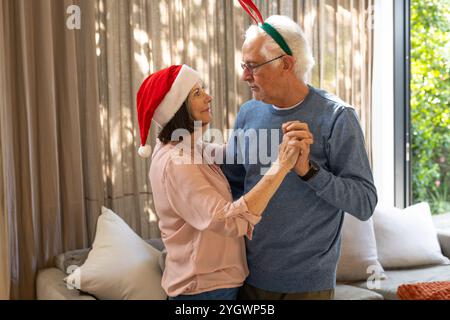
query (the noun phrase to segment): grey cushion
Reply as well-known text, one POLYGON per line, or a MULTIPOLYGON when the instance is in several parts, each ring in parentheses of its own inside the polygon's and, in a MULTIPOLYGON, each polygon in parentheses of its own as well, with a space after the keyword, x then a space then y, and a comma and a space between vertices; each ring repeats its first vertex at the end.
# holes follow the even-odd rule
POLYGON ((447 257, 450 258, 450 229, 441 229, 443 230, 438 230, 438 238, 440 245, 442 253, 447 257))
POLYGON ((165 250, 164 248, 158 262, 159 264, 159 266, 162 272, 164 272, 165 266, 165 261, 167 254, 166 248, 165 250))
MULTIPOLYGON (((371 290, 383 295, 385 300, 397 300, 397 289, 401 284, 405 284, 421 282, 440 281, 450 281, 450 265, 440 265, 436 266, 410 269, 392 270, 386 270, 386 274, 388 278, 379 282, 380 286, 371 290)), ((360 282, 359 283, 351 284, 367 290, 367 282, 360 282)))
POLYGON ((38 300, 96 300, 93 296, 81 293, 79 290, 69 289, 66 284, 63 280, 67 275, 62 271, 56 268, 48 268, 39 271, 37 276, 36 285, 36 294, 38 300))
POLYGON ((66 273, 67 275, 69 266, 80 266, 84 263, 88 256, 90 249, 80 249, 78 250, 74 250, 63 253, 55 257, 55 264, 58 269, 66 273))
POLYGON ((334 300, 383 300, 383 296, 376 292, 361 288, 350 285, 342 284, 337 284, 335 288, 334 296, 334 300))
POLYGON ((164 247, 165 249, 164 244, 160 238, 157 238, 153 239, 149 239, 145 241, 155 248, 160 251, 163 251, 164 247))

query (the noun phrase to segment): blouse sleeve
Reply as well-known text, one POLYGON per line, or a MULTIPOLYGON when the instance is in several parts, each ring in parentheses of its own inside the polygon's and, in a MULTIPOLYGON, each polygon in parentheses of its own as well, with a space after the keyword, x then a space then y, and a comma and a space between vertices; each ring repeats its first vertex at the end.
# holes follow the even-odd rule
POLYGON ((205 177, 206 173, 202 171, 199 165, 189 164, 179 164, 169 161, 165 170, 165 184, 167 197, 170 204, 174 211, 189 224, 198 230, 210 230, 229 237, 237 237, 245 235, 251 240, 252 236, 254 225, 260 221, 261 217, 250 213, 243 197, 233 202, 227 201, 205 177))

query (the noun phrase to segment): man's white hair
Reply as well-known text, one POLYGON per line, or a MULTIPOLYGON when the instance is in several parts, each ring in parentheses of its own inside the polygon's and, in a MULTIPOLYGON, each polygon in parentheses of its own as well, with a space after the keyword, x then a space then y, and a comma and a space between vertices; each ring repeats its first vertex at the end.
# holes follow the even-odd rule
MULTIPOLYGON (((280 33, 291 50, 293 56, 296 60, 295 67, 295 72, 298 78, 305 81, 305 77, 312 69, 315 63, 311 49, 300 26, 287 16, 273 15, 264 20, 268 23, 280 33)), ((253 41, 256 38, 263 35, 266 39, 263 44, 261 54, 266 57, 266 59, 274 58, 269 54, 278 51, 281 53, 285 53, 281 48, 263 29, 256 25, 251 25, 247 30, 245 34, 245 42, 253 41)))

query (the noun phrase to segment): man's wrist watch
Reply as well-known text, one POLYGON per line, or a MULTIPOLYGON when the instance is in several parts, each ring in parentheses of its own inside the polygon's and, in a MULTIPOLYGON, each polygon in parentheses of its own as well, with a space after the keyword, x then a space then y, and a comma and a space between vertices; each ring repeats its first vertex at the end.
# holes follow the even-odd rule
POLYGON ((303 181, 307 181, 316 176, 320 169, 320 168, 314 161, 310 160, 309 159, 310 168, 306 174, 304 176, 300 176, 300 177, 303 181))

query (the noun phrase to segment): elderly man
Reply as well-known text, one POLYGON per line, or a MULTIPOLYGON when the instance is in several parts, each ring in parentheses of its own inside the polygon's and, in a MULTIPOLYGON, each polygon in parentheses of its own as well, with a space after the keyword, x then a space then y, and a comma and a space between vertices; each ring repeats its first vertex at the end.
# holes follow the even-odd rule
MULTIPOLYGON (((243 60, 243 80, 248 83, 254 98, 241 106, 234 126, 235 132, 241 131, 256 130, 259 140, 270 141, 265 133, 263 138, 260 133, 265 130, 280 129, 279 141, 283 134, 296 137, 296 142, 302 150, 294 169, 285 179, 282 185, 267 207, 261 221, 254 229, 253 239, 246 241, 249 275, 238 296, 243 299, 333 299, 336 278, 336 269, 340 251, 341 228, 345 211, 361 220, 370 219, 377 202, 377 196, 367 155, 365 149, 363 133, 354 109, 329 93, 306 84, 305 76, 315 64, 310 49, 299 25, 286 16, 270 16, 263 25, 253 25, 247 30, 242 50, 243 60)), ((248 191, 261 179, 264 165, 259 152, 257 161, 249 162, 249 157, 240 153, 242 143, 250 152, 256 148, 261 148, 261 141, 257 144, 248 137, 242 140, 235 134, 228 145, 230 149, 227 154, 232 154, 236 160, 243 159, 243 163, 224 164, 222 168, 230 184, 235 198, 248 191)))

